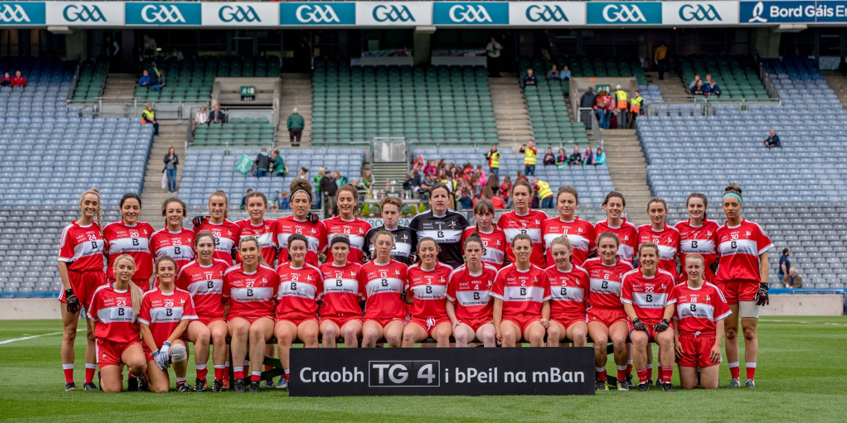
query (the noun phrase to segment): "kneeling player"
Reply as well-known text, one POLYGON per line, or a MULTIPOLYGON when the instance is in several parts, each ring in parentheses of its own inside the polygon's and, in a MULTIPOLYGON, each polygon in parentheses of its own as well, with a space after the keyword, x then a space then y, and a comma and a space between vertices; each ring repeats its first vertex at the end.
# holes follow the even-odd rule
POLYGON ((359 302, 363 299, 362 290, 359 282, 360 264, 349 262, 350 244, 348 235, 338 234, 333 237, 330 244, 330 249, 332 256, 332 261, 327 260, 320 268, 323 280, 323 289, 318 298, 323 300, 319 313, 321 317, 320 330, 324 348, 335 348, 339 336, 343 337, 345 348, 357 348, 359 338, 362 332, 362 310, 359 302))
POLYGON ((455 347, 467 347, 468 343, 475 338, 483 342, 484 347, 496 347, 496 332, 493 325, 492 308, 489 292, 497 273, 497 268, 493 265, 482 261, 486 248, 478 236, 473 235, 465 239, 464 248, 465 264, 452 271, 448 279, 446 311, 452 323, 453 333, 456 342, 455 347))
POLYGON ((498 338, 502 340, 504 347, 513 347, 522 339, 534 347, 542 347, 550 315, 550 287, 547 275, 544 270, 529 263, 533 248, 532 238, 525 234, 517 234, 513 240, 511 247, 515 257, 515 262, 499 271, 490 294, 494 298, 493 313, 494 323, 498 338))
POLYGON ((438 347, 449 347, 450 337, 452 333, 451 324, 446 311, 446 290, 449 276, 453 269, 437 260, 440 248, 433 238, 425 237, 418 241, 418 256, 421 262, 408 269, 406 289, 406 301, 410 304, 409 311, 411 318, 405 327, 403 334, 402 347, 413 347, 415 343, 422 341, 431 336, 436 340, 438 347))
POLYGON ((668 364, 673 362, 673 330, 668 330, 671 325, 669 321, 673 315, 676 302, 673 277, 669 272, 659 269, 659 247, 650 242, 644 242, 639 248, 638 254, 641 268, 628 272, 622 278, 621 301, 631 322, 630 338, 632 342, 634 364, 639 378, 638 391, 649 391, 649 377, 647 367, 647 347, 651 341, 659 345, 659 360, 663 365, 662 379, 656 383, 665 391, 673 391, 671 384, 673 366, 668 364))
POLYGON ((362 347, 375 347, 377 342, 384 338, 389 345, 394 348, 400 348, 405 323, 406 307, 402 297, 405 288, 407 277, 407 265, 391 259, 391 255, 394 249, 394 238, 391 232, 380 230, 373 235, 371 242, 373 253, 373 260, 363 265, 359 275, 360 282, 366 297, 366 303, 363 328, 363 336, 362 347))
POLYGON ((556 265, 548 267, 545 271, 550 282, 551 300, 551 313, 550 322, 547 329, 548 338, 547 347, 558 347, 561 342, 567 339, 571 340, 576 347, 583 347, 587 345, 587 310, 589 306, 588 288, 590 283, 588 273, 581 266, 576 266, 571 263, 572 253, 572 246, 568 236, 561 236, 550 241, 550 252, 556 265))

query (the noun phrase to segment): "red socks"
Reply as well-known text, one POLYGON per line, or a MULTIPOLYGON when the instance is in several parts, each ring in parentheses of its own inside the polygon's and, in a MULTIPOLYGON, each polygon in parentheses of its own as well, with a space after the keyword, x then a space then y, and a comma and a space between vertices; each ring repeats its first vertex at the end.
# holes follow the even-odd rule
POLYGON ((207 374, 208 372, 207 367, 204 363, 203 365, 197 365, 196 368, 196 374, 197 379, 204 380, 206 380, 207 374))
POLYGON ((244 367, 233 367, 234 371, 234 372, 233 376, 236 381, 239 380, 243 380, 244 376, 244 367))
POLYGON ((86 363, 85 366, 86 366, 85 373, 85 382, 86 384, 91 383, 93 382, 93 378, 95 374, 96 368, 96 364, 86 363))
POLYGON ((259 382, 261 379, 261 371, 253 371, 251 375, 251 382, 259 382))
POLYGON ((658 373, 657 382, 659 381, 663 381, 664 379, 664 367, 662 367, 661 363, 657 363, 658 373))
MULTIPOLYGON (((756 362, 746 362, 746 371, 747 379, 751 380, 755 380, 754 379, 756 368, 756 362)), ((736 372, 738 371, 737 369, 736 372)))
POLYGON ((661 373, 663 376, 663 382, 667 384, 670 384, 672 380, 673 368, 672 366, 664 366, 660 368, 661 373))
POLYGON ((626 370, 628 366, 617 366, 617 373, 618 383, 621 383, 626 381, 626 370))
POLYGON ((646 369, 638 369, 636 370, 639 381, 639 383, 647 383, 650 379, 649 380, 650 377, 648 369, 644 368, 646 369))
POLYGON ((733 362, 728 364, 729 369, 731 373, 731 378, 734 379, 739 379, 740 375, 740 371, 739 362, 733 362))
POLYGON ((222 381, 224 377, 225 367, 226 366, 220 365, 215 365, 214 368, 215 380, 218 381, 222 381))
POLYGON ((289 381, 289 369, 285 369, 284 372, 285 372, 284 375, 284 379, 287 381, 289 381))
POLYGON ((597 375, 597 379, 602 381, 606 381, 607 379, 607 372, 605 368, 596 368, 597 375))
POLYGON ((73 376, 74 370, 74 364, 72 363, 70 364, 62 364, 64 374, 66 381, 66 383, 70 383, 74 381, 73 379, 74 375, 73 376))

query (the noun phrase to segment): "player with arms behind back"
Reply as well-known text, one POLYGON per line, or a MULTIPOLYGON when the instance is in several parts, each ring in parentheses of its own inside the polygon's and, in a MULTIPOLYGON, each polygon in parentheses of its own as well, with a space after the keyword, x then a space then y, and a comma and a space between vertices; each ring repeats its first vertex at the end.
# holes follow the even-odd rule
POLYGON ((622 193, 614 191, 607 194, 602 205, 606 212, 607 219, 595 223, 595 232, 598 236, 604 233, 611 233, 615 234, 619 241, 619 247, 616 252, 622 259, 622 260, 632 264, 637 246, 637 227, 633 224, 623 217, 626 210, 626 201, 622 193))
POLYGON ((180 268, 193 260, 195 256, 192 247, 195 237, 195 233, 191 230, 183 227, 182 223, 187 214, 185 203, 177 198, 170 198, 165 200, 162 206, 162 216, 165 217, 165 227, 161 230, 155 232, 151 238, 151 247, 155 260, 164 256, 172 257, 176 262, 179 269, 180 268))
POLYGON ((587 221, 579 219, 575 214, 578 204, 578 193, 576 189, 570 186, 562 186, 558 191, 556 198, 556 205, 560 216, 545 220, 543 224, 542 233, 545 242, 548 268, 557 264, 551 253, 552 241, 563 235, 569 239, 572 246, 569 262, 576 266, 581 266, 591 253, 596 251, 595 242, 596 238, 594 225, 587 221))
MULTIPOLYGON (((259 192, 253 192, 246 195, 246 202, 245 209, 250 217, 239 221, 235 222, 239 229, 240 237, 253 236, 259 241, 263 258, 272 268, 277 251, 276 241, 273 235, 273 229, 275 221, 271 220, 265 219, 265 212, 267 209, 267 199, 265 195, 259 192)), ((240 256, 236 256, 236 261, 240 260, 240 256)))
MULTIPOLYGON (((141 199, 137 194, 129 193, 123 196, 119 206, 122 217, 120 221, 106 225, 103 230, 103 237, 105 241, 105 249, 109 256, 109 262, 113 262, 120 254, 128 254, 133 257, 138 267, 133 282, 143 290, 149 289, 153 266, 150 239, 154 231, 150 223, 137 221, 141 211, 141 199)), ((114 274, 111 266, 107 266, 107 280, 114 281, 114 274)))
POLYGON ((435 183, 430 190, 430 196, 429 203, 431 208, 428 212, 417 214, 410 223, 410 228, 416 232, 418 240, 428 237, 436 241, 439 246, 438 261, 453 268, 457 267, 463 264, 461 239, 463 231, 468 227, 468 222, 464 215, 449 209, 447 204, 452 204, 452 196, 447 186, 441 183, 435 183))
POLYGON ((446 311, 446 295, 448 280, 453 268, 440 262, 440 246, 434 238, 421 238, 418 243, 418 256, 420 263, 409 268, 407 273, 406 296, 406 302, 410 304, 409 313, 411 317, 404 329, 402 347, 406 348, 413 347, 415 343, 425 340, 430 336, 436 340, 438 347, 449 347, 449 343, 452 332, 452 325, 446 311))
POLYGON ((545 269, 550 282, 551 300, 551 312, 550 323, 547 330, 548 338, 547 347, 558 347, 561 342, 569 339, 573 342, 575 347, 585 347, 587 343, 587 311, 590 307, 589 296, 589 275, 585 269, 571 263, 572 244, 567 236, 561 236, 550 241, 550 252, 554 259, 556 264, 545 269))
POLYGON ((392 234, 394 241, 394 245, 391 255, 391 259, 410 266, 414 261, 414 255, 416 250, 417 238, 417 233, 408 227, 399 225, 399 221, 403 204, 401 199, 396 197, 384 197, 379 203, 384 224, 381 226, 370 229, 365 236, 364 253, 373 258, 374 252, 373 236, 381 230, 385 230, 392 234))
POLYGON ((363 264, 367 253, 365 249, 365 236, 372 227, 369 223, 355 216, 356 209, 358 201, 358 191, 352 184, 345 184, 338 189, 336 196, 336 204, 339 212, 338 216, 328 219, 323 222, 326 228, 327 234, 327 241, 331 240, 335 235, 342 234, 347 235, 350 242, 350 252, 347 260, 351 263, 363 264))
POLYGON ((638 228, 638 246, 646 242, 650 242, 658 246, 659 250, 659 268, 668 272, 676 279, 678 279, 677 270, 677 263, 678 247, 680 240, 679 232, 675 227, 667 225, 665 221, 668 211, 667 205, 664 199, 655 197, 648 200, 647 213, 652 224, 642 225, 638 228))
POLYGON ((476 236, 471 236, 465 240, 464 252, 466 263, 453 271, 448 278, 446 312, 452 323, 453 332, 457 347, 467 347, 468 343, 475 338, 482 342, 485 347, 496 347, 496 332, 492 323, 493 319, 493 307, 489 292, 497 273, 497 267, 482 261, 483 254, 485 247, 482 240, 476 236))
POLYGON ((495 213, 494 205, 491 201, 485 198, 481 198, 476 201, 473 207, 474 218, 476 222, 476 226, 470 226, 466 228, 462 235, 462 239, 463 245, 469 237, 476 235, 484 244, 482 261, 495 267, 499 270, 503 265, 505 260, 507 244, 503 230, 493 224, 495 213))
POLYGON ((533 266, 543 268, 546 263, 544 256, 544 241, 542 237, 542 224, 548 217, 544 212, 531 209, 533 187, 526 181, 517 181, 513 186, 511 195, 514 203, 515 209, 502 215, 498 220, 498 225, 505 233, 508 246, 506 252, 508 260, 513 264, 516 259, 512 246, 516 235, 523 234, 529 236, 532 243, 532 254, 530 260, 533 266))
POLYGON ((350 250, 349 238, 344 234, 334 236, 330 244, 331 261, 327 260, 320 268, 323 280, 323 288, 318 298, 322 303, 319 313, 321 317, 320 328, 324 348, 335 348, 337 339, 340 335, 344 340, 345 348, 358 348, 358 340, 362 333, 362 310, 359 302, 365 298, 359 279, 361 265, 357 263, 352 263, 347 260, 350 250))
POLYGON ((206 230, 210 232, 215 236, 216 242, 216 247, 215 258, 226 262, 230 265, 233 265, 237 246, 241 237, 240 232, 240 227, 234 222, 227 219, 228 207, 228 197, 224 191, 220 190, 211 193, 208 202, 209 216, 197 216, 192 221, 195 232, 206 230))
POLYGON ((294 179, 289 186, 291 193, 289 199, 293 214, 279 219, 275 222, 273 230, 276 243, 280 251, 278 260, 280 264, 289 257, 287 240, 290 235, 297 234, 303 235, 308 241, 307 263, 313 266, 319 266, 319 253, 327 247, 326 228, 316 215, 309 212, 313 195, 311 186, 307 181, 300 179, 294 179))
POLYGON ((407 310, 403 298, 407 277, 407 265, 391 259, 391 255, 394 250, 394 234, 385 230, 381 230, 373 236, 373 252, 372 260, 362 266, 359 276, 359 282, 365 294, 366 302, 364 318, 362 348, 375 347, 377 342, 384 338, 391 348, 400 348, 407 310))
MULTIPOLYGON (((689 219, 685 221, 681 221, 674 225, 680 234, 679 253, 680 264, 684 266, 685 260, 688 254, 699 254, 705 261, 705 265, 703 278, 707 281, 715 281, 714 269, 716 268, 717 256, 716 252, 717 240, 717 232, 720 227, 717 222, 708 219, 706 214, 708 203, 706 196, 700 193, 693 193, 688 196, 686 203, 689 219)), ((680 282, 684 282, 688 277, 684 270, 680 276, 680 282)))

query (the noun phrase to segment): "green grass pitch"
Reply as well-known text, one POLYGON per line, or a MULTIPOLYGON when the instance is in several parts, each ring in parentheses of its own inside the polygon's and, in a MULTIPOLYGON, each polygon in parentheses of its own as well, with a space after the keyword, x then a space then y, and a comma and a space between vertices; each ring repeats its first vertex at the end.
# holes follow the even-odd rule
MULTIPOLYGON (((170 393, 166 394, 136 393, 109 394, 81 391, 65 393, 59 355, 60 336, 54 335, 3 343, 13 339, 59 332, 60 321, 5 321, 0 324, 0 420, 61 422, 184 421, 346 422, 351 421, 551 421, 642 421, 785 422, 847 421, 847 361, 838 358, 847 351, 847 316, 835 317, 768 317, 760 321, 760 352, 756 389, 677 391, 673 393, 653 391, 647 393, 609 391, 590 397, 381 397, 289 398, 286 393, 271 389, 255 394, 170 393)), ((84 335, 77 338, 76 378, 81 389, 83 374, 84 335)), ((726 365, 721 364, 721 383, 725 385, 729 377, 726 365)), ((193 384, 193 365, 189 365, 188 379, 193 384)), ((614 375, 614 364, 609 361, 609 373, 614 375)))

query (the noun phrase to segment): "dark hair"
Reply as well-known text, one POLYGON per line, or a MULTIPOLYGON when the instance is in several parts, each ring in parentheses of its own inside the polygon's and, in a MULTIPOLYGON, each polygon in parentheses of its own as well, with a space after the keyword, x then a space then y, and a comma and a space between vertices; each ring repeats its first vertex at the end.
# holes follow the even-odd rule
POLYGON ((614 197, 620 198, 624 207, 626 207, 626 202, 625 198, 622 193, 615 191, 610 191, 606 196, 602 204, 602 206, 606 206, 611 198, 616 198, 614 197))
POLYGON ((423 243, 428 241, 432 241, 434 243, 436 247, 436 251, 439 252, 441 251, 441 247, 435 239, 431 237, 424 237, 417 241, 417 249, 419 250, 423 243))
POLYGON ((512 185, 511 190, 511 195, 514 195, 514 191, 517 187, 522 186, 526 187, 528 190, 530 196, 531 196, 533 191, 532 186, 529 182, 521 180, 518 180, 512 185))
POLYGON ((162 205, 162 216, 165 216, 168 204, 175 202, 180 204, 183 209, 183 217, 187 217, 187 209, 186 205, 183 201, 176 197, 172 197, 165 200, 162 205))
POLYGON ((782 251, 782 255, 786 255, 784 254, 789 253, 789 248, 784 248, 782 251))
POLYGON ((743 198, 742 194, 742 190, 741 186, 736 183, 731 183, 725 187, 724 194, 734 193, 743 198))
MULTIPOLYGON (((686 208, 688 207, 689 203, 692 198, 697 198, 701 199, 704 203, 704 208, 708 209, 708 201, 707 196, 701 193, 692 193, 687 197, 686 202, 686 208)), ((704 221, 707 218, 706 211, 704 211, 704 215, 703 217, 704 221)))
POLYGON ((608 238, 614 240, 617 246, 620 246, 620 240, 616 234, 609 232, 605 232, 601 234, 600 234, 597 239, 596 244, 599 245, 602 239, 608 238))
POLYGON ((662 203, 667 213, 668 207, 666 201, 663 199, 659 197, 653 197, 648 201, 647 206, 647 211, 649 212, 650 205, 654 203, 662 203))
POLYGON ((340 196, 341 192, 350 192, 354 200, 354 202, 358 203, 358 191, 353 185, 348 183, 349 184, 345 184, 338 188, 336 195, 336 201, 340 196))
POLYGON ((215 237, 213 233, 207 230, 203 230, 198 232, 197 232, 194 237, 193 245, 196 249, 197 244, 198 244, 200 239, 204 237, 208 237, 212 238, 214 244, 215 240, 215 237))
POLYGON ((658 257, 659 253, 659 248, 655 243, 649 242, 645 242, 640 245, 639 244, 638 253, 639 258, 643 250, 647 248, 651 248, 655 250, 658 257))
POLYGON ((312 191, 313 193, 311 184, 307 181, 302 179, 295 179, 290 183, 289 188, 292 199, 294 194, 298 191, 305 191, 311 203, 312 195, 313 197, 312 191))
POLYGON ((529 235, 524 233, 520 233, 513 238, 512 243, 511 243, 513 248, 517 241, 522 241, 524 240, 529 241, 531 246, 532 246, 532 239, 529 235))
POLYGON ((577 203, 578 205, 579 203, 578 197, 578 193, 577 189, 571 186, 563 186, 559 188, 559 189, 556 196, 556 200, 558 203, 559 196, 562 194, 570 194, 574 196, 577 203))
POLYGON ((291 234, 287 239, 287 243, 290 250, 290 248, 291 244, 295 241, 302 241, 306 245, 307 251, 308 249, 308 240, 304 235, 300 234, 291 234))
POLYGON ((450 189, 443 183, 439 182, 436 182, 430 189, 430 199, 434 194, 434 192, 438 189, 444 189, 449 197, 451 193, 450 189))
POLYGON ((474 242, 479 243, 480 247, 484 250, 485 250, 485 246, 481 238, 480 237, 478 232, 474 232, 466 239, 463 246, 463 250, 467 248, 468 244, 474 242))
MULTIPOLYGON (((487 198, 479 198, 473 206, 473 213, 475 214, 479 213, 480 214, 488 212, 494 215, 495 211, 492 201, 487 198)), ((488 187, 485 189, 490 190, 488 187)))
POLYGON ((134 199, 138 201, 140 207, 142 206, 141 197, 134 193, 128 193, 124 195, 120 201, 119 207, 122 208, 126 200, 130 199, 134 199))
POLYGON ((248 203, 251 198, 261 198, 266 206, 267 205, 268 201, 266 196, 263 193, 255 191, 248 194, 247 193, 246 199, 246 203, 247 201, 248 203))

